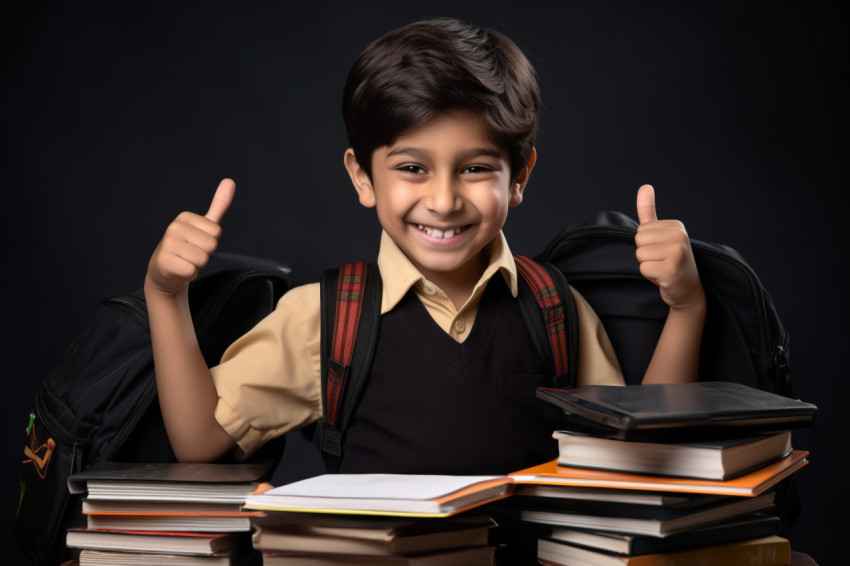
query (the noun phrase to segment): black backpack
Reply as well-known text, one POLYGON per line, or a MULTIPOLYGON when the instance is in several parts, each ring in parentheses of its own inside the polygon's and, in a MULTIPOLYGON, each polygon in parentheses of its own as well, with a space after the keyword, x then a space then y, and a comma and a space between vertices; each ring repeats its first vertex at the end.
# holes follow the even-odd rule
MULTIPOLYGON (((58 362, 38 392, 27 424, 19 503, 15 523, 14 536, 22 552, 35 564, 57 564, 72 557, 65 545, 66 529, 82 521, 80 496, 68 493, 67 477, 99 461, 154 462, 175 462, 156 398, 156 388, 148 322, 142 290, 104 300, 58 362)), ((265 260, 229 254, 215 254, 200 278, 190 284, 190 306, 199 342, 208 365, 217 364, 226 347, 274 309, 278 300, 292 285, 289 267, 265 260)), ((250 461, 268 465, 270 476, 283 451, 283 436, 254 455, 250 461)))
MULTIPOLYGON (((590 304, 601 320, 616 352, 627 384, 640 384, 667 316, 668 308, 661 298, 657 287, 642 276, 636 259, 634 240, 638 222, 618 212, 603 212, 581 224, 566 228, 554 238, 536 259, 554 264, 590 304)), ((790 397, 792 393, 789 363, 789 337, 779 318, 771 298, 752 269, 737 251, 727 246, 691 239, 691 245, 707 299, 707 315, 702 338, 699 372, 700 381, 731 381, 790 397)))

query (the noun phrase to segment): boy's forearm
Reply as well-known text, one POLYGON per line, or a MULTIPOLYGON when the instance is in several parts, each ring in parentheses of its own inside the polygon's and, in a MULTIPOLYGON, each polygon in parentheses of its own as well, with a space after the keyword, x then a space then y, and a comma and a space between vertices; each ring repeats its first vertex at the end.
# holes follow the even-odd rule
POLYGON ((687 309, 670 309, 669 313, 653 355, 642 382, 643 384, 697 381, 700 347, 706 311, 705 300, 687 309))
POLYGON ((146 286, 145 292, 149 317, 159 400, 167 432, 176 457, 181 461, 215 461, 233 447, 233 441, 214 418, 217 396, 212 377, 204 359, 196 338, 186 295, 169 296, 150 289, 146 286))

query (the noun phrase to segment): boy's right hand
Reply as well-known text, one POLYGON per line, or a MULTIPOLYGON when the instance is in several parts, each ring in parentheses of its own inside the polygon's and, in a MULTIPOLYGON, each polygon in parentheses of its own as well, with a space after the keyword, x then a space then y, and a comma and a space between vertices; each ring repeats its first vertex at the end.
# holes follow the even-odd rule
POLYGON ((209 262, 210 256, 217 247, 222 231, 220 224, 233 199, 235 191, 235 183, 230 179, 224 179, 218 186, 207 213, 203 216, 190 212, 183 212, 169 225, 161 241, 155 250, 149 262, 145 283, 146 291, 155 291, 164 295, 175 296, 185 292, 190 282, 197 278, 199 271, 209 262))

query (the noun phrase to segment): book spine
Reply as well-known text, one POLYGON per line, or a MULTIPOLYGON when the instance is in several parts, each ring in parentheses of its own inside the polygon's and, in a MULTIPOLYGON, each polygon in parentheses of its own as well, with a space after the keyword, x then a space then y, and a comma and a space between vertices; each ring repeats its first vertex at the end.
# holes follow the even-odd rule
POLYGON ((626 566, 702 566, 712 564, 721 564, 725 566, 787 566, 790 562, 790 542, 786 539, 775 536, 771 536, 737 543, 712 546, 672 552, 635 556, 627 558, 623 561, 626 566))

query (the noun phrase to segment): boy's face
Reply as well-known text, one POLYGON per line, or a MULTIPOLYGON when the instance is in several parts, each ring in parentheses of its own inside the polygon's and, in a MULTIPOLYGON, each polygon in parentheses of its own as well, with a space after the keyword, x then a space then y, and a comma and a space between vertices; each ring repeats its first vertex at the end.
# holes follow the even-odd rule
POLYGON ((478 114, 468 111, 455 111, 439 115, 424 125, 402 134, 391 145, 380 147, 372 153, 372 179, 359 167, 351 149, 346 154, 346 164, 363 205, 376 208, 381 226, 425 277, 442 287, 475 284, 487 263, 482 251, 500 231, 506 219, 509 206, 519 205, 534 159, 511 180, 507 153, 490 139, 486 123, 478 114))

